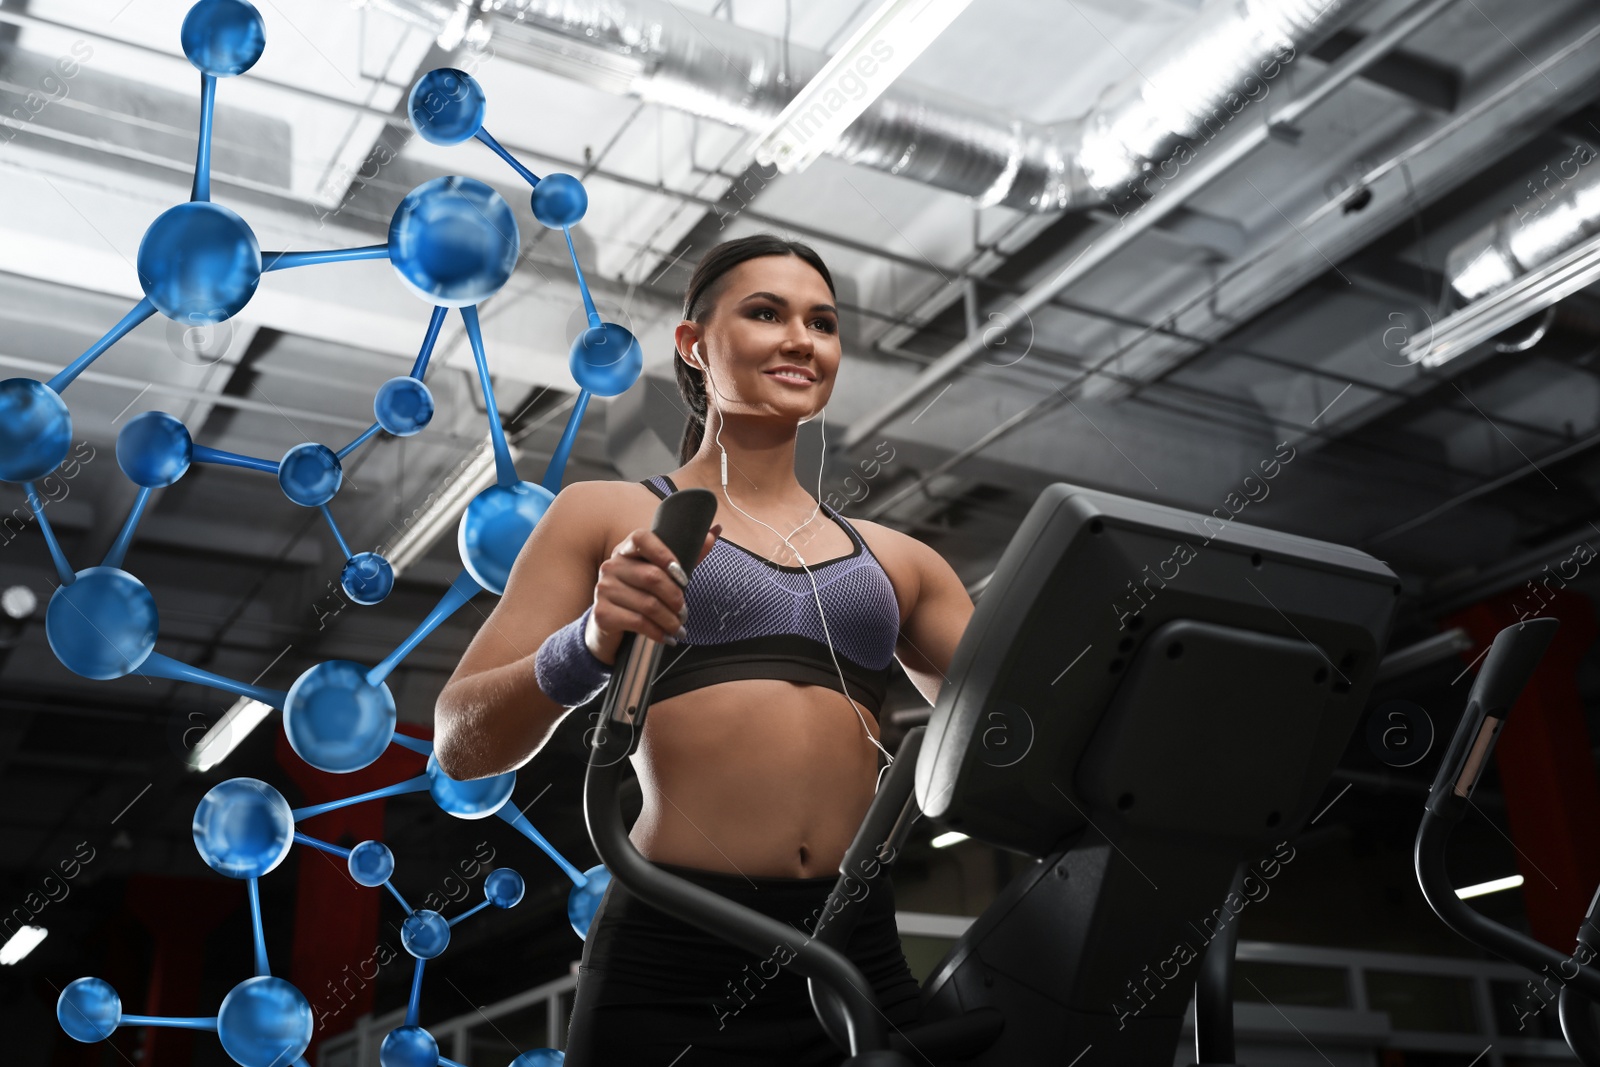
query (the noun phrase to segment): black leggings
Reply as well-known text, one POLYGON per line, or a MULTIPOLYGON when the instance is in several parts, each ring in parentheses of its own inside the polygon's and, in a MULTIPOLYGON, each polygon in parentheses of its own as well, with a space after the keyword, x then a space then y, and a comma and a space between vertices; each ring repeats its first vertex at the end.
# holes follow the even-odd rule
MULTIPOLYGON (((779 953, 764 959, 659 911, 611 881, 585 940, 566 1050, 565 1067, 835 1067, 845 1057, 823 1031, 811 1007, 806 978, 780 962, 791 957, 779 953)), ((920 990, 904 958, 895 921, 893 888, 886 874, 870 890, 845 951, 872 986, 878 1008, 894 1028, 903 1029, 917 1020, 920 990)), ((810 934, 837 878, 751 877, 658 863, 658 867, 810 934)))

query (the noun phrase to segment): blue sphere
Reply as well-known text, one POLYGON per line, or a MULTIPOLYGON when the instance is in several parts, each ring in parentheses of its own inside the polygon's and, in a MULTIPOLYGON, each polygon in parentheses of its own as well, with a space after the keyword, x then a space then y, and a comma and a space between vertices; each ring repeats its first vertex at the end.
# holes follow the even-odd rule
POLYGON ((70 983, 61 991, 56 1008, 58 1021, 64 1031, 75 1040, 86 1043, 102 1041, 111 1035, 119 1024, 121 1016, 121 1000, 111 985, 102 979, 85 976, 70 983))
POLYGON ((201 0, 188 11, 181 28, 181 40, 183 51, 193 65, 204 73, 217 77, 237 76, 250 69, 259 59, 265 48, 264 23, 257 9, 245 0, 201 0))
POLYGON ((517 905, 523 898, 525 891, 525 881, 515 869, 502 867, 493 870, 486 877, 484 885, 485 896, 494 906, 504 909, 517 905))
POLYGON ((509 1067, 562 1067, 564 1063, 564 1051, 546 1048, 540 1048, 520 1054, 509 1067))
POLYGON ((165 316, 185 325, 216 323, 233 317, 248 303, 258 286, 263 265, 259 243, 247 223, 230 209, 208 201, 183 202, 161 214, 146 231, 137 254, 137 271, 144 293, 165 316))
POLYGON ((432 959, 438 956, 447 948, 450 938, 450 926, 443 916, 432 910, 418 909, 403 921, 401 931, 402 945, 408 953, 420 959, 432 959))
POLYGON ((117 463, 128 478, 142 487, 157 488, 172 485, 186 473, 192 461, 193 445, 191 436, 185 425, 175 417, 162 411, 148 411, 130 420, 119 433, 116 446, 117 463))
POLYGON ((241 777, 221 782, 208 791, 197 806, 192 823, 192 832, 197 850, 206 864, 222 875, 238 879, 259 878, 277 867, 288 854, 294 840, 295 825, 291 809, 282 795, 270 785, 255 778, 241 777))
POLYGON ((415 434, 427 426, 434 414, 435 405, 431 392, 423 382, 410 376, 399 376, 386 381, 379 389, 375 397, 374 410, 376 420, 383 429, 392 435, 404 437, 415 434))
POLYGON ((511 276, 520 254, 520 234, 511 206, 487 184, 468 177, 449 176, 432 180, 411 191, 395 211, 389 233, 390 261, 406 286, 425 300, 437 306, 458 307, 476 305, 499 291, 511 276))
POLYGON ((138 669, 153 649, 157 636, 159 620, 154 598, 142 582, 128 572, 112 567, 98 566, 78 571, 72 584, 58 586, 46 609, 46 636, 52 650, 62 664, 78 675, 97 680, 120 678, 138 669))
POLYGON ((341 586, 346 595, 355 603, 365 606, 375 605, 385 599, 393 588, 394 574, 391 564, 382 556, 374 552, 361 552, 349 558, 341 571, 341 586))
POLYGON ((284 709, 284 729, 293 750, 312 767, 332 773, 347 773, 366 767, 380 756, 393 737, 397 714, 394 698, 385 684, 370 685, 366 680, 367 668, 349 660, 332 660, 317 664, 301 675, 289 690, 284 709))
POLYGON ((392 876, 395 868, 395 860, 392 851, 383 843, 373 840, 360 842, 352 849, 348 858, 348 865, 351 876, 359 884, 369 887, 380 886, 392 876))
POLYGON ((585 329, 572 344, 569 363, 571 374, 580 386, 597 396, 610 397, 624 392, 637 381, 642 371, 643 360, 641 347, 632 333, 617 323, 604 323, 600 326, 585 329))
POLYGON ((478 819, 492 815, 508 801, 515 786, 515 771, 469 781, 458 781, 447 776, 439 767, 436 755, 431 754, 426 767, 430 793, 439 808, 452 816, 464 819, 478 819))
POLYGON ((482 127, 486 110, 486 97, 479 83, 465 72, 452 68, 436 68, 420 77, 409 94, 407 112, 415 131, 430 143, 447 146, 461 143, 474 137, 482 127))
POLYGON ((458 526, 458 550, 466 569, 481 586, 496 595, 502 594, 511 569, 524 543, 553 500, 553 493, 538 484, 523 481, 510 486, 492 486, 478 494, 468 505, 458 526))
POLYGON ((440 1056, 436 1039, 424 1028, 412 1025, 399 1027, 389 1032, 382 1041, 379 1052, 380 1067, 438 1067, 440 1056))
POLYGON ((13 378, 0 381, 0 481, 27 482, 48 474, 60 465, 70 446, 72 430, 71 414, 61 397, 45 383, 25 378, 13 378))
POLYGON ((305 997, 287 980, 270 976, 259 976, 245 980, 231 990, 223 1000, 218 1013, 217 1031, 225 1051, 240 1067, 283 1067, 296 1061, 308 1047, 313 1031, 313 1013, 305 997))
POLYGON ((580 221, 586 212, 588 200, 586 191, 579 178, 563 173, 545 175, 534 188, 532 194, 532 209, 536 219, 547 227, 560 228, 574 225, 580 221))
POLYGON ((580 939, 585 939, 611 879, 609 871, 602 863, 584 872, 587 884, 580 886, 575 885, 570 891, 567 910, 570 923, 580 939))
POLYGON ((291 501, 302 506, 317 507, 333 499, 342 483, 342 465, 336 453, 325 445, 309 442, 292 447, 280 460, 278 476, 280 487, 291 501))

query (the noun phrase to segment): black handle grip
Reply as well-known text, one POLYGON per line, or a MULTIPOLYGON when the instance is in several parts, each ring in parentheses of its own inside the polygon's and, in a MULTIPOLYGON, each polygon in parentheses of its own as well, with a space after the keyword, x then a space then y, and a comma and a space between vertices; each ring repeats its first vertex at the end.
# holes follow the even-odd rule
POLYGON ((1485 713, 1504 721, 1509 717, 1512 706, 1531 678, 1559 627, 1559 622, 1553 618, 1537 618, 1508 626, 1497 634, 1487 655, 1484 664, 1469 694, 1469 703, 1475 700, 1485 713))
POLYGON ((706 534, 714 520, 718 506, 716 495, 707 489, 689 488, 672 493, 658 506, 650 529, 675 553, 686 574, 691 574, 699 558, 706 534))
POLYGON ((1513 624, 1498 632, 1470 692, 1465 710, 1439 768, 1425 808, 1431 815, 1451 821, 1460 819, 1492 752, 1513 705, 1527 685, 1560 625, 1554 618, 1541 618, 1513 624))
MULTIPOLYGON (((592 732, 591 760, 618 760, 633 753, 639 744, 655 674, 660 661, 662 645, 629 630, 622 635, 603 705, 600 728, 592 732)), ((716 496, 708 490, 693 488, 670 494, 657 508, 650 529, 672 550, 686 574, 691 576, 717 508, 716 496)))

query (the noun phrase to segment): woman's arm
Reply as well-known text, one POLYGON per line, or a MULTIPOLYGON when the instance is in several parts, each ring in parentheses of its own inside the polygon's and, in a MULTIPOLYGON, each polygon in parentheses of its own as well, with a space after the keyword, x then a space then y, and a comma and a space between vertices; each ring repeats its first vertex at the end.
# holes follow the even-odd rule
POLYGON ((534 655, 548 636, 576 618, 592 603, 599 566, 610 546, 605 545, 607 502, 613 487, 603 482, 577 482, 562 488, 533 530, 515 561, 504 592, 473 639, 436 703, 434 746, 440 768, 453 779, 468 780, 504 773, 523 765, 543 745, 568 709, 547 697, 536 683, 534 655))
POLYGON ((913 573, 916 583, 912 609, 901 626, 896 655, 902 667, 930 705, 935 703, 953 655, 974 611, 974 605, 963 584, 950 566, 935 550, 914 538, 901 534, 904 553, 913 563, 913 573))

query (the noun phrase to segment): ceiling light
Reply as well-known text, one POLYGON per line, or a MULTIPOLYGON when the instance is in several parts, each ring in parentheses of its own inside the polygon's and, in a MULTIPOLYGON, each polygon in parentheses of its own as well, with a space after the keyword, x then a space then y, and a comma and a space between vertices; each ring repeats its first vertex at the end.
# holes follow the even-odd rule
POLYGON ((5 589, 0 595, 0 650, 14 649, 20 642, 28 620, 37 608, 37 597, 28 586, 16 585, 5 589))
MULTIPOLYGON (((447 532, 454 528, 471 500, 496 481, 496 461, 488 436, 468 455, 438 490, 430 494, 423 507, 398 530, 398 537, 381 553, 388 560, 396 576, 422 556, 447 532)), ((519 457, 520 451, 508 445, 513 462, 519 457)))
POLYGON ((1600 279, 1600 236, 1573 248, 1559 257, 1518 277, 1514 282, 1486 295, 1409 339, 1401 352, 1408 360, 1432 368, 1456 357, 1551 306, 1600 279))
POLYGON ((0 595, 0 611, 9 618, 15 620, 25 620, 32 616, 37 607, 37 595, 26 585, 15 585, 4 590, 0 595))
POLYGON ((13 965, 28 955, 47 935, 47 929, 38 926, 26 925, 18 929, 16 933, 0 947, 0 965, 13 965))
POLYGON ((1499 891, 1520 887, 1525 882, 1522 875, 1514 875, 1455 890, 1459 899, 1467 899, 1499 891))
POLYGON ((947 847, 969 839, 967 835, 959 832, 951 831, 937 835, 931 841, 932 847, 939 848, 947 847))
POLYGON ((259 725, 273 709, 270 705, 247 697, 240 697, 202 737, 187 758, 188 766, 194 771, 203 772, 217 765, 231 753, 245 737, 259 725))
POLYGON ((830 59, 758 137, 754 151, 756 161, 763 166, 775 165, 784 173, 798 172, 837 142, 843 133, 968 5, 971 0, 886 0, 830 59))

